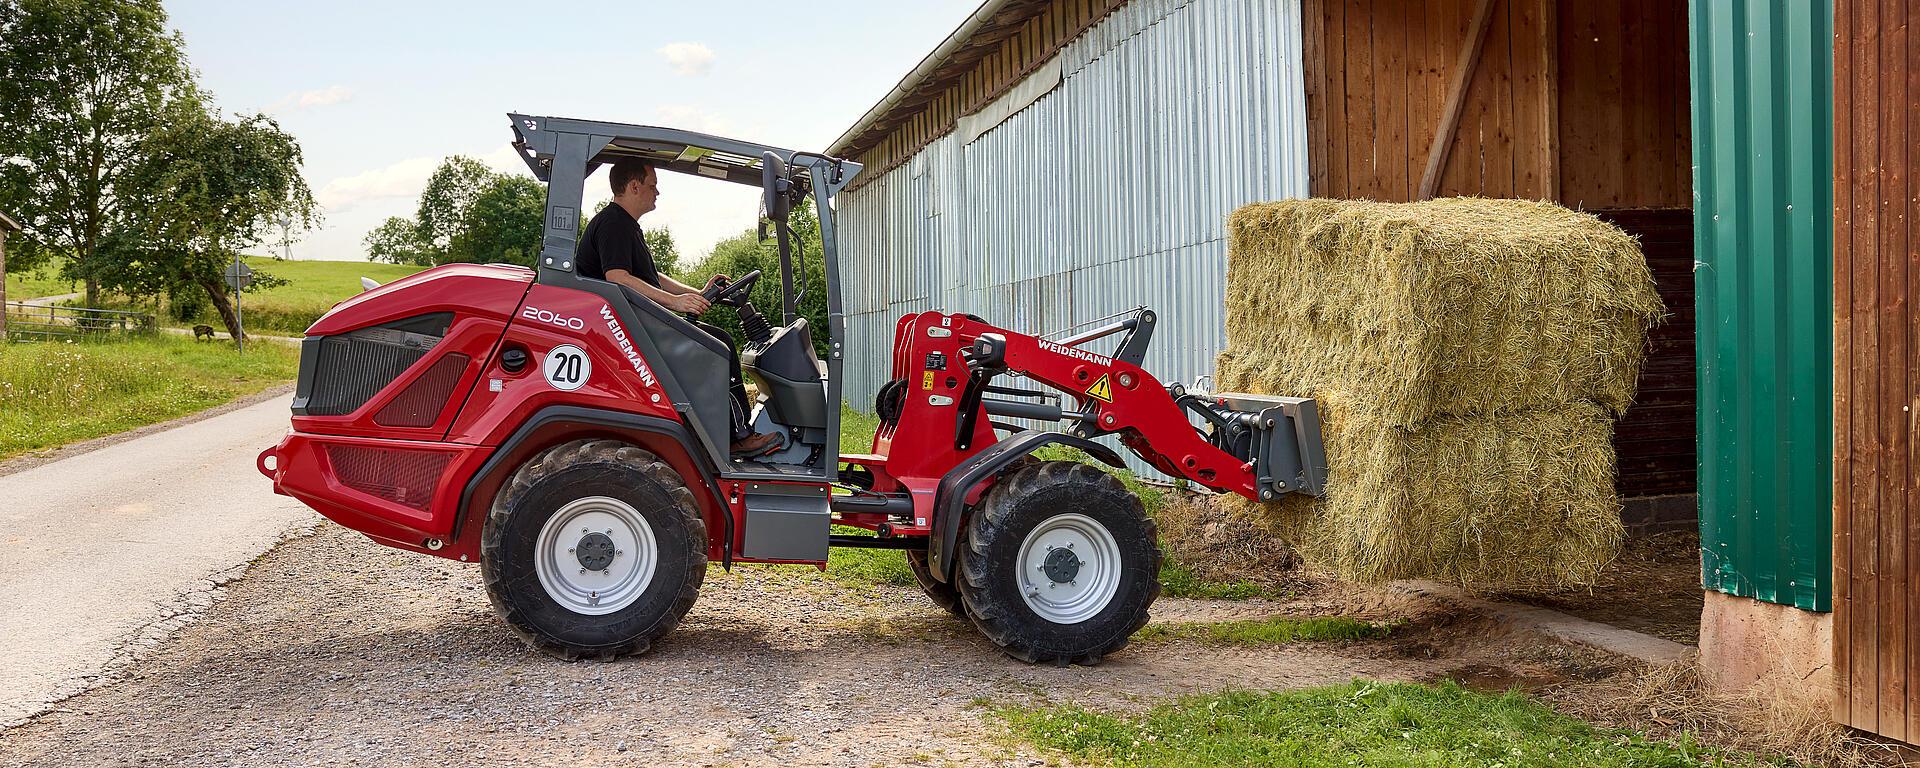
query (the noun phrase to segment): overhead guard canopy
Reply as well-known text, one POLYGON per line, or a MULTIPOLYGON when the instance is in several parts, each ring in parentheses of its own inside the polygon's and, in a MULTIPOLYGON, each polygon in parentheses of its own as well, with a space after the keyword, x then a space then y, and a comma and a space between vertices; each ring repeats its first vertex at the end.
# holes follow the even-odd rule
POLYGON ((509 114, 516 137, 513 145, 533 173, 543 181, 550 181, 551 163, 555 149, 553 137, 564 132, 592 136, 595 147, 586 171, 590 175, 600 165, 625 157, 639 157, 664 170, 758 187, 762 186, 761 155, 770 151, 787 164, 790 173, 809 180, 802 188, 811 188, 811 175, 817 170, 824 173, 829 193, 834 195, 860 171, 862 165, 851 161, 672 128, 545 117, 509 114))

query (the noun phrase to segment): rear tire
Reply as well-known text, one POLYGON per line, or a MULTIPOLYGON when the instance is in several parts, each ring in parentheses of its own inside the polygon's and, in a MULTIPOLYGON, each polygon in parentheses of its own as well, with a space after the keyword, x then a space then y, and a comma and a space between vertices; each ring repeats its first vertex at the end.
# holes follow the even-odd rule
POLYGON ((513 631, 539 650, 562 659, 605 659, 645 652, 692 608, 705 575, 707 536, 695 499, 675 470, 649 451, 615 440, 575 440, 547 450, 520 467, 498 493, 482 533, 481 566, 491 604, 513 631))
POLYGON ((967 611, 978 629, 1010 656, 1032 663, 1093 664, 1126 645, 1130 636, 1148 622, 1150 607, 1161 591, 1158 576, 1161 559, 1155 524, 1144 512, 1141 502, 1116 478, 1087 465, 1070 462, 1034 462, 1003 475, 967 521, 958 554, 957 585, 967 611))
POLYGON ((932 602, 954 616, 963 619, 968 618, 957 587, 952 582, 941 582, 934 578, 927 563, 927 553, 923 550, 907 550, 905 554, 908 565, 917 583, 932 602))

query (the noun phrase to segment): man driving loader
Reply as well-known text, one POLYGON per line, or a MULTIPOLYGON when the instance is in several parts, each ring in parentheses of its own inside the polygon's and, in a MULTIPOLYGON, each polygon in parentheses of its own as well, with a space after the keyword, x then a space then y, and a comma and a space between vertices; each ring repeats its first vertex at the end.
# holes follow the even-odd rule
MULTIPOLYGON (((653 166, 637 158, 623 158, 614 163, 608 172, 614 200, 591 219, 581 239, 575 259, 580 276, 610 281, 627 287, 667 309, 697 316, 709 309, 709 301, 697 290, 658 270, 637 220, 655 208, 658 196, 657 175, 653 166)), ((749 402, 745 392, 739 353, 731 334, 716 326, 693 319, 694 325, 728 345, 731 409, 730 454, 737 458, 755 457, 780 447, 780 436, 772 433, 754 433, 749 424, 749 402)), ((731 278, 716 274, 708 284, 731 278)))

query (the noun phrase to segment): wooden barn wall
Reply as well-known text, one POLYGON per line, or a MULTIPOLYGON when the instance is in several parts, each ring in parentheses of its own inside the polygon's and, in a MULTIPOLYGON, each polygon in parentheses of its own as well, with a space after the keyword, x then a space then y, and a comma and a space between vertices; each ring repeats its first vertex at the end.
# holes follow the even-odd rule
POLYGON ((1836 718, 1855 727, 1909 742, 1920 740, 1920 689, 1911 679, 1920 666, 1920 642, 1913 627, 1920 611, 1920 500, 1913 477, 1920 462, 1920 377, 1914 374, 1920 359, 1920 320, 1910 300, 1920 291, 1920 257, 1916 259, 1914 217, 1920 214, 1916 118, 1920 118, 1920 37, 1908 29, 1913 12, 1903 0, 1837 0, 1833 17, 1834 281, 1833 305, 1835 658, 1838 686, 1836 718))
MULTIPOLYGON (((1469 195, 1557 200, 1575 208, 1690 208, 1686 4, 1662 0, 1579 2, 1547 0, 1488 0, 1490 14, 1435 196, 1469 195)), ((1314 196, 1402 201, 1414 199, 1447 101, 1450 81, 1481 0, 1309 0, 1304 6, 1311 186, 1314 196)))
MULTIPOLYGON (((1659 0, 1584 2, 1545 0, 1486 0, 1487 19, 1433 194, 1548 199, 1598 214, 1640 238, 1671 318, 1653 334, 1637 402, 1616 429, 1620 494, 1631 497, 1694 493, 1697 474, 1693 256, 1686 4, 1659 0)), ((1435 134, 1440 131, 1462 50, 1483 0, 1307 0, 1304 7, 1310 185, 1314 196, 1404 201, 1418 198, 1435 134)))

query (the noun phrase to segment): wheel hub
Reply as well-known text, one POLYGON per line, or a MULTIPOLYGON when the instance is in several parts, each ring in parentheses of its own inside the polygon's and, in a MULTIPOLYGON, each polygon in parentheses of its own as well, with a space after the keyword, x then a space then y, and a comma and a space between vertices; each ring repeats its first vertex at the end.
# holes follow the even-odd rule
POLYGON ((592 532, 582 537, 575 545, 576 558, 582 567, 590 571, 605 570, 613 561, 616 551, 615 544, 608 535, 598 532, 592 532))
POLYGON ((1021 544, 1015 574, 1022 599, 1037 616, 1054 624, 1070 625, 1089 620, 1104 611, 1119 592, 1123 565, 1118 542, 1112 533, 1097 520, 1078 513, 1063 513, 1042 521, 1027 534, 1021 544))
POLYGON ((654 576, 658 560, 658 543, 650 522, 635 507, 622 500, 605 496, 591 496, 573 500, 552 513, 541 529, 533 552, 537 577, 548 596, 562 608, 580 615, 603 615, 619 611, 634 603, 645 593, 654 576))
POLYGON ((1083 563, 1070 548, 1055 547, 1046 555, 1041 571, 1053 582, 1057 584, 1072 583, 1078 574, 1083 563))

